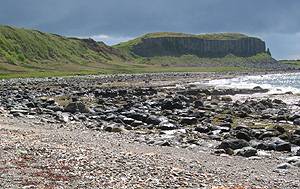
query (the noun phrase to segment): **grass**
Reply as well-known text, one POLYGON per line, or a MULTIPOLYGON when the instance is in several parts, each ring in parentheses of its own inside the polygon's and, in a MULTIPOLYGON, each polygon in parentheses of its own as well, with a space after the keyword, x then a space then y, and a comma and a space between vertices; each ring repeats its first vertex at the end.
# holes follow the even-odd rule
POLYGON ((152 73, 175 72, 219 72, 242 71, 246 71, 250 69, 235 67, 181 67, 173 67, 151 66, 133 66, 135 67, 127 66, 120 66, 118 67, 111 67, 103 69, 99 69, 79 71, 72 72, 62 71, 37 71, 29 72, 7 73, 0 73, 0 79, 19 78, 32 78, 55 77, 70 76, 87 75, 91 75, 112 74, 116 74, 127 73, 131 74, 140 73, 152 73))
POLYGON ((286 64, 294 66, 300 67, 300 60, 281 60, 280 62, 284 64, 286 64))

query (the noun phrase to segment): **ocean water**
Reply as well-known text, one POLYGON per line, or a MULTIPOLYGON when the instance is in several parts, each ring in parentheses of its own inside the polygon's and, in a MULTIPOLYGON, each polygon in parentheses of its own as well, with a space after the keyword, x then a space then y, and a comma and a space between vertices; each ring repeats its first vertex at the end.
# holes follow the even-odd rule
POLYGON ((263 75, 247 76, 243 76, 230 79, 224 79, 212 80, 208 82, 208 85, 211 85, 219 87, 238 88, 253 88, 257 86, 259 86, 265 89, 269 89, 269 94, 280 93, 292 92, 295 94, 300 94, 300 73, 289 73, 285 74, 271 74, 263 75))

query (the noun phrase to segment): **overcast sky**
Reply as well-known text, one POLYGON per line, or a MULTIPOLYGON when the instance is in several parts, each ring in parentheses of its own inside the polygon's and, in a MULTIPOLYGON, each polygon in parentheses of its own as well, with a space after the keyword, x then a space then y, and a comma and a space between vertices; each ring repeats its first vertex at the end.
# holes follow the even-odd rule
POLYGON ((263 38, 272 52, 274 57, 284 59, 289 58, 293 59, 300 58, 300 0, 1 0, 0 11, 0 24, 11 25, 22 27, 38 29, 47 32, 57 33, 62 35, 82 37, 93 37, 94 39, 103 41, 109 44, 114 44, 140 35, 145 33, 159 31, 168 31, 194 33, 221 32, 240 32, 263 38))

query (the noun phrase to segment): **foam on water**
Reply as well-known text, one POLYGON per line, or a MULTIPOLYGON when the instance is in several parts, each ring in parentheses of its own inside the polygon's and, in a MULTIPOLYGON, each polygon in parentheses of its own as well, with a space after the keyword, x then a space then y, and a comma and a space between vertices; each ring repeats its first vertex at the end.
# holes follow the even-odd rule
POLYGON ((295 94, 300 94, 300 73, 290 73, 286 74, 272 74, 264 75, 246 76, 242 76, 230 79, 224 79, 212 80, 207 83, 208 85, 212 85, 218 87, 239 88, 243 88, 250 89, 259 86, 265 89, 270 89, 269 94, 280 93, 292 92, 295 94))

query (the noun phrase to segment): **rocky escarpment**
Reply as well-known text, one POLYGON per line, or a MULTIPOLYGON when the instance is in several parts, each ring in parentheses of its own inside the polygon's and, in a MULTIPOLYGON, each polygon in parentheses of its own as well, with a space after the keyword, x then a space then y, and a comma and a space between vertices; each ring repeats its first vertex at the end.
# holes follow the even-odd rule
POLYGON ((229 54, 241 57, 248 57, 253 56, 259 53, 263 53, 266 51, 266 47, 265 42, 257 38, 249 37, 245 37, 238 39, 231 39, 227 40, 219 39, 204 39, 197 37, 167 37, 163 36, 165 37, 146 38, 141 39, 141 42, 133 46, 132 51, 136 54, 140 56, 146 57, 161 56, 179 56, 183 55, 188 54, 196 55, 200 57, 206 57, 210 58, 219 57, 223 57, 229 54))

